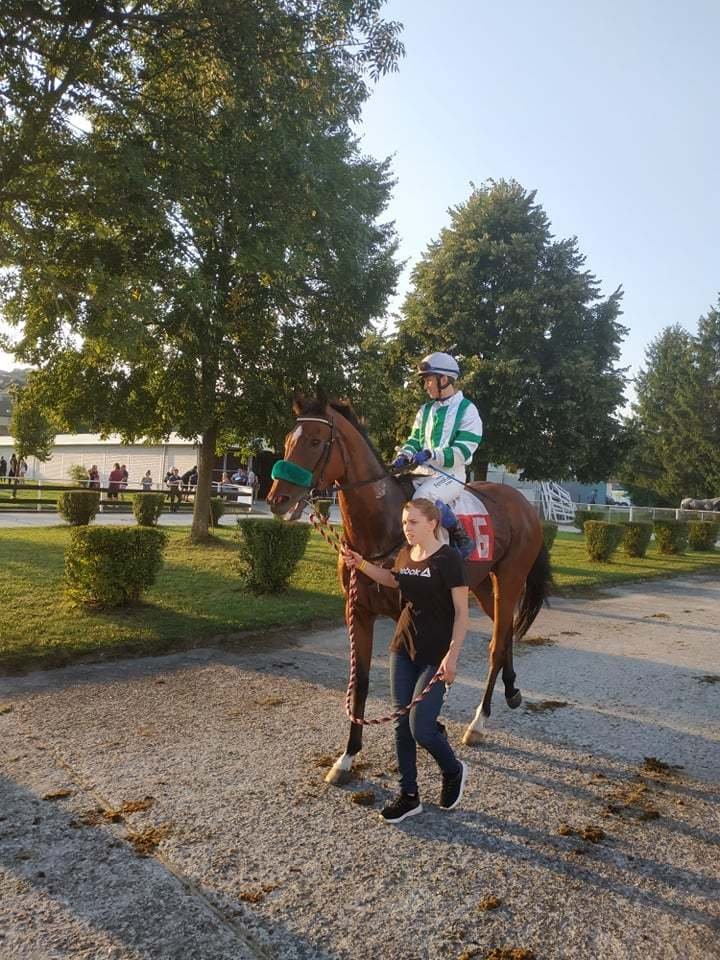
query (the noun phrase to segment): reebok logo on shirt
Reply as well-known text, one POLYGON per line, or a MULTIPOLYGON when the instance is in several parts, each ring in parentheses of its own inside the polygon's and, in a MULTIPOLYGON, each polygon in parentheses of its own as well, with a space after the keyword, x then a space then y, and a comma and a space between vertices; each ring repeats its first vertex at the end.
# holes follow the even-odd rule
POLYGON ((401 575, 417 576, 429 578, 432 576, 429 566, 421 570, 416 568, 405 568, 401 569, 395 572, 401 575))

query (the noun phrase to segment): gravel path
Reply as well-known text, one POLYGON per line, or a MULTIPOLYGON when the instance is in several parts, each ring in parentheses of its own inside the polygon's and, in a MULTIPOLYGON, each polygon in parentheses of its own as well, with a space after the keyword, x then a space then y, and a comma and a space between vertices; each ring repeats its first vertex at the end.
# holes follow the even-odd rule
MULTIPOLYGON (((178 656, 87 666, 0 680, 0 958, 98 960, 300 960, 442 960, 461 957, 691 960, 720 957, 720 583, 704 577, 611 591, 600 600, 559 600, 541 614, 515 659, 525 705, 508 712, 498 691, 484 745, 458 751, 472 766, 463 806, 448 814, 435 807, 437 776, 430 761, 420 765, 426 813, 395 828, 380 822, 376 811, 396 786, 390 728, 370 729, 355 782, 341 789, 323 784, 324 770, 341 749, 346 735, 341 704, 347 666, 345 632, 336 630, 252 644, 240 651, 198 650, 178 656), (668 765, 647 769, 646 756, 668 765)), ((488 621, 478 618, 445 713, 455 743, 480 698, 488 621)), ((370 713, 387 709, 386 657, 388 626, 380 625, 371 689, 370 713)))

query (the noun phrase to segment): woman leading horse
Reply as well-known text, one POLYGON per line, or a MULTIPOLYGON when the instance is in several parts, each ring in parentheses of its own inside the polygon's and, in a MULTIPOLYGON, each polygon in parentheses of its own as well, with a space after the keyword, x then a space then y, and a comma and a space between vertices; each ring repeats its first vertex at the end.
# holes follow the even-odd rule
MULTIPOLYGON (((400 481, 388 473, 349 404, 332 402, 320 395, 311 399, 297 398, 292 409, 297 419, 293 430, 287 435, 283 460, 267 499, 274 515, 293 520, 300 516, 312 488, 336 487, 346 541, 356 552, 376 564, 389 567, 403 542, 402 509, 409 496, 400 481)), ((494 556, 488 561, 467 561, 468 586, 493 624, 487 679, 483 698, 462 740, 467 744, 479 742, 482 725, 490 715, 492 694, 497 677, 501 670, 507 705, 515 709, 522 701, 513 666, 513 638, 524 636, 547 598, 551 583, 549 558, 543 542, 542 528, 534 508, 520 492, 509 486, 477 482, 467 486, 481 497, 495 530, 494 556)), ((400 610, 398 591, 380 587, 366 578, 358 578, 354 615, 357 656, 357 677, 351 714, 362 719, 368 691, 374 624, 379 615, 397 620, 400 610)), ((347 782, 353 761, 362 748, 362 724, 352 723, 346 750, 337 760, 326 778, 331 784, 347 782)), ((339 557, 339 571, 347 599, 349 572, 339 557)), ((349 614, 346 598, 346 620, 349 614)))

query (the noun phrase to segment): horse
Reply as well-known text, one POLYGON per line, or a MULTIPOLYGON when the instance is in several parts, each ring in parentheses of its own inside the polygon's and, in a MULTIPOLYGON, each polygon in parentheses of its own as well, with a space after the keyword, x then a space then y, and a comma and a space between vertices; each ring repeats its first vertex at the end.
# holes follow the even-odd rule
MULTIPOLYGON (((274 470, 275 478, 267 498, 272 513, 287 520, 298 520, 308 502, 311 489, 336 488, 346 541, 365 558, 388 567, 405 541, 402 528, 401 510, 412 494, 401 480, 389 473, 350 404, 319 395, 313 398, 296 396, 293 408, 297 423, 286 437, 281 471, 274 470)), ((501 670, 507 706, 515 710, 522 702, 513 665, 513 639, 524 636, 548 597, 552 583, 548 551, 545 547, 541 523, 532 504, 511 486, 482 482, 467 485, 482 498, 495 528, 495 549, 491 561, 465 561, 469 588, 493 623, 484 695, 462 739, 468 746, 482 741, 481 731, 491 714, 491 699, 498 674, 501 670)), ((354 611, 357 669, 351 716, 363 719, 368 691, 375 619, 383 615, 397 621, 400 613, 400 593, 361 576, 356 579, 357 595, 354 611)), ((343 784, 350 779, 353 762, 362 748, 363 725, 351 722, 347 746, 325 778, 328 783, 343 784)), ((346 598, 345 611, 346 623, 350 616, 348 593, 350 573, 339 556, 339 574, 346 598)))

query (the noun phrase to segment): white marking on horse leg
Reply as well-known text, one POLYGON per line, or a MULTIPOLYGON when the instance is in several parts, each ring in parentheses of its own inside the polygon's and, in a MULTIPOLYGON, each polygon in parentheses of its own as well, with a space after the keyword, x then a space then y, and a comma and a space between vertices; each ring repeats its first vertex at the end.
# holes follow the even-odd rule
POLYGON ((470 725, 469 729, 474 730, 483 730, 486 726, 487 718, 482 711, 482 707, 478 705, 474 718, 470 725))
POLYGON ((353 764, 354 756, 345 752, 337 759, 325 777, 326 783, 339 784, 348 782, 353 764))
POLYGON ((462 739, 466 745, 475 745, 483 741, 483 737, 481 731, 486 727, 487 718, 483 713, 481 707, 479 706, 471 723, 467 728, 462 739))

